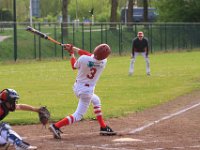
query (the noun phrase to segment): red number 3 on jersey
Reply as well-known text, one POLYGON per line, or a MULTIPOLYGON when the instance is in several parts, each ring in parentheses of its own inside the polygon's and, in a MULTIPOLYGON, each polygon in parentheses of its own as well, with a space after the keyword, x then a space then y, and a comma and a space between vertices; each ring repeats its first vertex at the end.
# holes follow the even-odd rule
POLYGON ((91 68, 90 70, 90 74, 87 75, 87 78, 92 79, 93 79, 96 73, 97 69, 95 68, 91 68))

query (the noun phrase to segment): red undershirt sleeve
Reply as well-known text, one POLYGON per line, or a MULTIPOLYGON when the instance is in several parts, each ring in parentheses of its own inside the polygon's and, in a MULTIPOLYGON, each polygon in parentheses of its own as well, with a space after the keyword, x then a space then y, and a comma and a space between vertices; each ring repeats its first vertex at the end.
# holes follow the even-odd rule
POLYGON ((91 56, 92 54, 87 51, 80 49, 78 52, 78 53, 80 56, 83 55, 91 56))
POLYGON ((75 69, 74 65, 76 61, 76 58, 75 57, 71 57, 71 59, 70 60, 72 69, 75 70, 76 68, 75 69))

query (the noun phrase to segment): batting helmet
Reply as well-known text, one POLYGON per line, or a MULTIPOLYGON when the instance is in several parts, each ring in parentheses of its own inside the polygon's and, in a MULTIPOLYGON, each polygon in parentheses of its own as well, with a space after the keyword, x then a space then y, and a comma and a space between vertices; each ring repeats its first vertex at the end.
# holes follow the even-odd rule
POLYGON ((19 96, 15 90, 11 89, 5 89, 1 91, 0 94, 0 100, 3 104, 4 103, 8 102, 10 105, 10 107, 8 108, 10 111, 14 111, 15 109, 15 105, 17 101, 18 98, 19 100, 19 96))
POLYGON ((95 48, 93 54, 94 52, 94 58, 98 60, 102 60, 105 59, 110 55, 111 51, 110 47, 106 44, 101 44, 99 45, 95 48))

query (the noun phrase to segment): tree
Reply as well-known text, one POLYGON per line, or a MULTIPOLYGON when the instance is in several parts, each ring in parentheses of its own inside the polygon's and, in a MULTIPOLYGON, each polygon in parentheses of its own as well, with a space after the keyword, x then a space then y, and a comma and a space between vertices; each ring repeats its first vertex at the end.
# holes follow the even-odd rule
POLYGON ((67 23, 68 9, 68 0, 63 0, 62 7, 62 17, 63 21, 62 19, 63 25, 63 31, 62 29, 63 33, 63 36, 67 36, 68 32, 67 23))
POLYGON ((159 21, 168 22, 199 22, 200 20, 200 1, 198 0, 175 0, 177 1, 171 0, 158 0, 160 1, 155 1, 155 5, 158 11, 159 17, 159 21))
POLYGON ((143 0, 143 11, 144 9, 143 14, 144 22, 148 22, 148 1, 147 0, 143 0))
POLYGON ((115 24, 117 21, 117 12, 118 4, 118 0, 111 0, 111 10, 110 23, 111 21, 110 28, 112 29, 116 29, 116 24, 115 24))
POLYGON ((0 0, 0 9, 5 8, 6 10, 10 10, 12 7, 12 0, 0 0))
POLYGON ((133 25, 129 24, 133 22, 133 7, 134 3, 133 5, 133 0, 129 0, 128 3, 128 11, 127 16, 128 28, 131 28, 132 26, 133 25))
POLYGON ((61 11, 61 7, 59 7, 63 4, 62 3, 61 1, 63 0, 49 0, 51 1, 47 0, 40 0, 40 7, 41 17, 47 17, 49 15, 54 16, 52 17, 58 16, 61 11))
POLYGON ((8 10, 4 10, 6 9, 2 10, 0 8, 0 21, 12 21, 13 19, 12 13, 8 10))

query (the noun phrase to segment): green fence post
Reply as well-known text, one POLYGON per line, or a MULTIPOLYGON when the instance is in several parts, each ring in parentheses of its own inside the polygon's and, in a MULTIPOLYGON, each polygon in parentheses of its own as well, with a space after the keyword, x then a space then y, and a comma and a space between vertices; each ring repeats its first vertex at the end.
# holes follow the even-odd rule
POLYGON ((108 28, 106 23, 105 27, 106 25, 105 30, 105 38, 106 44, 108 42, 107 39, 108 41, 107 36, 107 34, 108 28))
POLYGON ((16 15, 16 0, 14 0, 13 3, 13 14, 14 12, 13 16, 13 20, 14 24, 13 22, 14 36, 13 34, 14 38, 14 61, 18 60, 17 59, 17 30, 16 15))
MULTIPOLYGON (((37 58, 37 54, 36 41, 36 35, 34 33, 34 54, 36 60, 37 58)), ((35 29, 35 25, 34 23, 34 27, 35 29)))
MULTIPOLYGON (((63 23, 61 23, 61 38, 62 44, 64 42, 63 35, 63 23)), ((64 50, 62 46, 61 54, 62 60, 64 57, 64 50)))
POLYGON ((171 38, 172 42, 171 40, 172 44, 172 48, 174 51, 174 42, 175 40, 174 35, 174 31, 175 33, 173 25, 171 25, 171 31, 172 35, 171 38))
MULTIPOLYGON (((54 37, 56 41, 57 39, 57 33, 56 30, 57 32, 56 25, 56 24, 54 24, 54 37)), ((56 58, 57 55, 57 44, 54 44, 54 52, 56 58)))
POLYGON ((163 34, 162 29, 162 24, 160 24, 160 50, 164 49, 163 48, 162 41, 162 32, 163 34))
POLYGON ((84 50, 84 23, 82 23, 82 47, 84 50))
POLYGON ((121 55, 121 24, 119 24, 119 29, 118 27, 119 33, 119 46, 118 44, 119 48, 119 55, 121 55))
POLYGON ((103 43, 103 26, 101 22, 100 28, 101 26, 100 30, 101 28, 101 43, 103 43))
POLYGON ((75 45, 75 27, 74 22, 72 28, 73 26, 73 45, 75 45))
POLYGON ((91 26, 91 22, 90 25, 90 52, 91 54, 92 46, 92 37, 91 26))
POLYGON ((151 34, 150 32, 151 37, 150 35, 151 39, 151 43, 150 41, 151 45, 150 43, 151 49, 151 53, 153 53, 153 39, 152 41, 153 35, 152 28, 152 24, 150 24, 150 30, 151 34))
POLYGON ((178 49, 180 49, 180 25, 179 23, 178 30, 178 49))
POLYGON ((167 32, 166 23, 164 24, 165 36, 165 51, 167 51, 167 32))
MULTIPOLYGON (((39 36, 39 60, 41 60, 41 38, 39 36)), ((40 26, 40 23, 38 23, 38 28, 39 32, 41 30, 40 26)))

